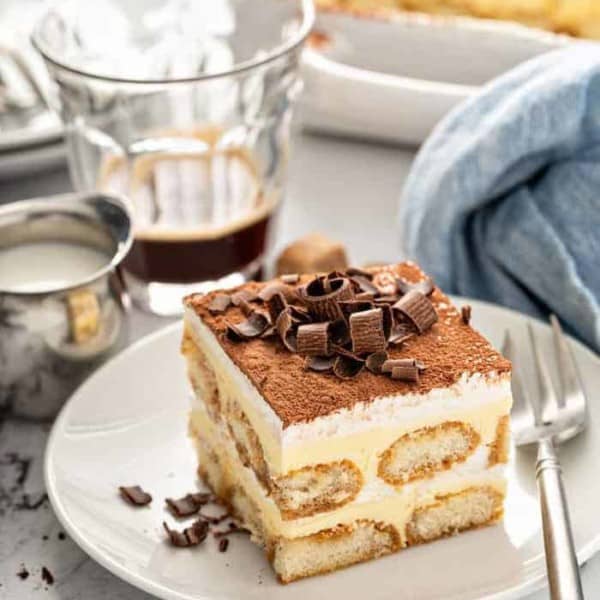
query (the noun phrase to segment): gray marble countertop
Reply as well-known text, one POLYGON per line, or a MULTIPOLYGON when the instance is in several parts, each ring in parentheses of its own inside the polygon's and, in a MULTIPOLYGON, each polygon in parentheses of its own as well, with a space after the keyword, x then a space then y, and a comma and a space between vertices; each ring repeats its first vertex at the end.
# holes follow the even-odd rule
MULTIPOLYGON (((0 420, 0 600, 23 600, 42 598, 68 600, 143 600, 151 597, 114 576, 84 554, 62 531, 45 496, 42 469, 44 449, 50 426, 11 419, 0 420), (52 586, 42 579, 42 567, 47 567, 54 577, 52 586)), ((279 246, 309 231, 319 230, 345 243, 350 249, 353 262, 397 260, 401 253, 395 222, 396 208, 401 187, 414 156, 414 151, 410 150, 297 134, 290 166, 290 181, 287 198, 281 217, 279 246), (366 235, 364 224, 377 235, 366 235)), ((0 202, 66 191, 70 188, 66 171, 61 170, 27 179, 0 183, 0 202)), ((131 316, 133 340, 165 325, 168 321, 134 311, 131 316)), ((600 598, 600 557, 596 557, 584 568, 583 579, 588 598, 600 598)), ((543 590, 529 600, 541 600, 549 595, 543 590)))

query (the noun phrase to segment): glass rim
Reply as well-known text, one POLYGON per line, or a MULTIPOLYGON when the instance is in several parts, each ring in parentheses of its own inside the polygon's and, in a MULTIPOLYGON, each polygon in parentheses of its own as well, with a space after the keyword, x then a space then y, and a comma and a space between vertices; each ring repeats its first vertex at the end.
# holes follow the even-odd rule
POLYGON ((316 12, 313 0, 299 0, 302 10, 302 23, 297 33, 288 40, 272 48, 265 56, 244 61, 236 64, 231 69, 190 77, 137 79, 106 75, 74 67, 62 61, 49 51, 42 40, 41 28, 49 12, 45 13, 35 26, 30 37, 33 45, 46 61, 59 68, 83 77, 116 84, 159 85, 185 83, 193 83, 236 75, 268 64, 292 52, 303 44, 311 32, 315 22, 316 12))

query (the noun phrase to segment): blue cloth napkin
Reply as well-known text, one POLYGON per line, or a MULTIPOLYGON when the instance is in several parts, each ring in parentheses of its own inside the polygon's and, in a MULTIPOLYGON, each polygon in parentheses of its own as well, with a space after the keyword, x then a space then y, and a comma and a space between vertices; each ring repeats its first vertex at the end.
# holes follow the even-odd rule
POLYGON ((541 317, 554 311, 570 330, 598 351, 600 345, 600 49, 589 44, 548 53, 527 62, 490 83, 478 95, 459 106, 440 123, 419 152, 404 189, 400 209, 400 225, 407 255, 416 259, 445 291, 495 302, 541 317))

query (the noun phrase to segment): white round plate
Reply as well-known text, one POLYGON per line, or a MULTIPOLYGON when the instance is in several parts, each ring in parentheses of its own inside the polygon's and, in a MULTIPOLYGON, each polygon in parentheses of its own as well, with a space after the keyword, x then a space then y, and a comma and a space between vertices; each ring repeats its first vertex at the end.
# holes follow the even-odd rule
MULTIPOLYGON (((518 598, 544 584, 545 567, 534 475, 534 452, 513 451, 504 523, 406 550, 384 558, 324 576, 307 579, 286 586, 278 585, 261 550, 243 536, 233 537, 227 554, 220 554, 213 539, 194 549, 175 549, 166 544, 161 521, 171 522, 162 500, 169 496, 180 496, 196 488, 196 458, 186 434, 188 393, 183 362, 179 355, 181 325, 174 325, 146 338, 104 366, 83 385, 67 403, 54 426, 46 451, 45 474, 48 494, 59 520, 75 541, 93 558, 124 580, 163 599, 236 600, 240 598, 267 600, 302 600, 324 596, 354 600, 442 599, 451 600, 518 598), (139 484, 155 496, 151 506, 134 509, 118 498, 117 486, 139 484)), ((563 448, 562 458, 579 560, 585 561, 600 547, 600 521, 596 513, 600 500, 600 483, 595 477, 600 449, 600 404, 591 401, 589 430, 563 448)), ((473 301, 474 324, 497 345, 509 329, 519 347, 526 343, 525 317, 515 312, 473 301)), ((600 360, 581 344, 572 343, 587 389, 600 387, 600 360)), ((550 328, 535 321, 535 330, 542 336, 545 347, 551 348, 550 328)))
POLYGON ((315 29, 322 37, 318 46, 310 45, 303 54, 304 91, 300 99, 302 124, 307 128, 326 131, 336 134, 414 144, 422 142, 441 118, 457 104, 477 93, 480 87, 495 77, 526 60, 549 50, 573 43, 573 39, 513 23, 461 17, 426 15, 415 13, 399 13, 389 17, 351 15, 336 11, 319 13, 315 29))

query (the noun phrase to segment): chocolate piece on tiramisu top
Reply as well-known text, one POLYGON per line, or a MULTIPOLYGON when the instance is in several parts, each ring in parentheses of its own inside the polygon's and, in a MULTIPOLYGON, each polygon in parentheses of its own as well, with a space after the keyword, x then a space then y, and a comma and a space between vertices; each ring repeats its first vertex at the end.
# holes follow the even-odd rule
POLYGON ((189 428, 199 454, 199 474, 251 532, 253 540, 265 547, 276 574, 284 582, 331 571, 390 553, 406 547, 498 521, 502 517, 505 482, 502 463, 507 459, 509 413, 511 405, 510 364, 471 326, 438 288, 412 263, 363 270, 354 269, 247 284, 234 290, 186 297, 185 330, 182 348, 195 394, 189 428))

